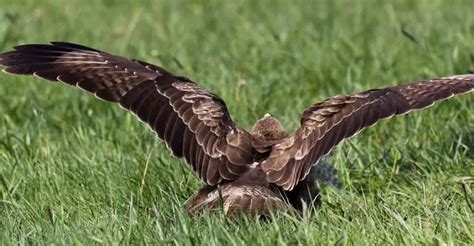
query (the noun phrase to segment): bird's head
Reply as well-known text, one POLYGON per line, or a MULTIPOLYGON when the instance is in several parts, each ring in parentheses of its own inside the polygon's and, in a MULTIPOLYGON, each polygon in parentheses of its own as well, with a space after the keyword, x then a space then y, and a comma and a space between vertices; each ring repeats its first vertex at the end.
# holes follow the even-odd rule
POLYGON ((251 130, 251 134, 255 137, 260 140, 268 141, 272 141, 281 139, 287 137, 288 135, 283 128, 283 127, 280 121, 269 114, 265 114, 263 118, 259 119, 254 125, 251 130))

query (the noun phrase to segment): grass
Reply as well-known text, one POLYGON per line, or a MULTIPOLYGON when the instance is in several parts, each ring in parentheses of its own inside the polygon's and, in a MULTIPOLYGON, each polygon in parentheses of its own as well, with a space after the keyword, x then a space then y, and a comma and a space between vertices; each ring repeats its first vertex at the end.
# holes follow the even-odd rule
MULTIPOLYGON (((248 244, 474 244, 474 218, 461 184, 464 179, 467 196, 473 199, 474 159, 474 95, 463 95, 422 111, 384 121, 338 147, 328 160, 338 168, 344 190, 323 189, 323 208, 301 219, 278 213, 272 221, 263 221, 253 218, 228 219, 221 215, 189 218, 182 204, 200 185, 199 180, 182 161, 174 158, 146 127, 118 107, 98 100, 73 88, 28 77, 15 77, 2 74, 0 80, 0 240, 4 244, 87 244, 91 243, 248 244), (149 160, 148 173, 142 175, 149 160)), ((114 53, 151 62, 192 78, 221 96, 238 124, 248 128, 267 111, 278 117, 290 131, 298 126, 301 112, 308 106, 331 95, 349 93, 418 79, 465 73, 474 69, 470 56, 474 50, 474 18, 469 0, 452 2, 439 0, 407 1, 380 1, 376 0, 350 1, 230 1, 65 1, 3 0, 0 9, 0 51, 6 51, 15 45, 59 40, 76 42, 114 53)))

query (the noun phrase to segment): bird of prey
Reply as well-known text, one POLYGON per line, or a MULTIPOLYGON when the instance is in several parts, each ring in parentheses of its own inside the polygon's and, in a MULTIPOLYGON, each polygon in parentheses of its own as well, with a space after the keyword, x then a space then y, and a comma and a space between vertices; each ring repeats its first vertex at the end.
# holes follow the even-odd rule
MULTIPOLYGON (((274 210, 300 209, 314 205, 318 192, 316 181, 320 175, 321 158, 329 153, 337 144, 382 119, 430 106, 435 102, 455 95, 472 91, 474 87, 474 75, 460 75, 419 81, 348 95, 338 95, 312 105, 302 113, 300 129, 289 135, 277 119, 268 114, 257 121, 250 131, 238 127, 232 120, 223 100, 186 77, 178 76, 160 67, 142 61, 129 59, 77 44, 61 42, 53 42, 49 44, 32 44, 17 46, 11 51, 0 54, 0 63, 9 74, 32 75, 48 80, 61 82, 81 88, 106 101, 115 102, 147 124, 166 145, 175 157, 183 157, 204 183, 202 188, 186 202, 187 209, 190 214, 200 214, 203 210, 214 211, 224 211, 227 215, 246 214, 265 215, 274 210)), ((333 170, 326 168, 331 174, 333 170)))

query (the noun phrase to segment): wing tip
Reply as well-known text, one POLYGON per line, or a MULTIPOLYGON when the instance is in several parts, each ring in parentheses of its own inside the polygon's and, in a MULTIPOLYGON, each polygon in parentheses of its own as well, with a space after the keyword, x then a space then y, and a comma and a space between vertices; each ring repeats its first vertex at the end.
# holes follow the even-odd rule
POLYGON ((83 50, 96 52, 100 52, 102 51, 93 48, 75 43, 63 41, 52 41, 49 43, 53 46, 59 47, 68 48, 79 50, 83 50))
POLYGON ((470 73, 472 74, 465 74, 455 75, 443 77, 441 79, 458 80, 473 80, 474 82, 474 74, 470 73))
POLYGON ((15 75, 15 74, 8 71, 8 67, 4 67, 2 70, 2 72, 6 74, 15 75))
POLYGON ((13 68, 15 67, 11 66, 7 66, 2 69, 3 74, 4 73, 10 75, 30 75, 27 73, 23 73, 14 71, 13 68))
POLYGON ((20 51, 24 52, 36 50, 36 51, 41 50, 53 50, 58 49, 61 51, 74 51, 72 50, 79 51, 99 52, 103 52, 102 51, 86 46, 75 43, 62 41, 52 41, 48 43, 39 43, 25 44, 13 46, 13 51, 10 52, 20 52, 20 51))

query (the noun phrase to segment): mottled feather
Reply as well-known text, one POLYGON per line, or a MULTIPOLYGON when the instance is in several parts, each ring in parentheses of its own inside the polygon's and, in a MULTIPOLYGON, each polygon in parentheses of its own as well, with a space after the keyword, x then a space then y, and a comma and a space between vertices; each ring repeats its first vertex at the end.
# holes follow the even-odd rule
MULTIPOLYGON (((206 185, 187 204, 189 213, 196 214, 207 208, 213 211, 223 209, 226 214, 268 214, 272 209, 287 210, 286 201, 299 211, 314 198, 319 202, 318 190, 314 183, 323 176, 315 173, 314 165, 338 143, 382 119, 430 106, 435 102, 462 93, 472 91, 474 87, 474 74, 419 81, 382 89, 377 89, 346 96, 335 96, 313 105, 304 111, 301 121, 301 126, 294 134, 288 135, 278 120, 268 115, 258 121, 249 133, 238 127, 232 120, 223 100, 187 78, 174 75, 162 68, 142 61, 132 60, 80 45, 60 42, 16 46, 13 51, 0 54, 0 65, 5 67, 4 71, 12 74, 31 75, 76 86, 92 93, 100 99, 118 103, 148 125, 162 139, 175 156, 184 158, 206 185)), ((332 178, 334 171, 330 176, 329 183, 338 184, 332 178)), ((318 166, 325 170, 332 170, 318 166)))
POLYGON ((329 153, 331 149, 344 139, 352 136, 361 130, 374 124, 381 119, 387 118, 396 115, 404 114, 414 109, 420 109, 431 105, 437 101, 448 98, 454 95, 472 91, 474 87, 474 75, 462 75, 428 80, 418 81, 387 88, 371 90, 347 96, 335 96, 313 105, 304 111, 301 121, 301 127, 293 134, 274 146, 268 159, 263 161, 262 168, 266 172, 268 181, 282 187, 286 190, 292 190, 298 182, 305 179, 314 164, 318 163, 321 157, 329 153))
POLYGON ((186 78, 174 75, 162 68, 142 61, 132 60, 80 45, 60 42, 54 42, 50 44, 37 44, 17 46, 13 51, 0 54, 0 65, 5 67, 4 72, 15 74, 33 75, 52 81, 58 81, 73 85, 95 94, 98 98, 112 102, 117 102, 124 108, 132 112, 142 121, 146 122, 166 144, 176 157, 184 157, 206 184, 215 185, 225 180, 235 180, 248 169, 248 165, 252 164, 258 152, 251 145, 252 138, 250 134, 236 126, 229 115, 225 104, 220 98, 186 78))

